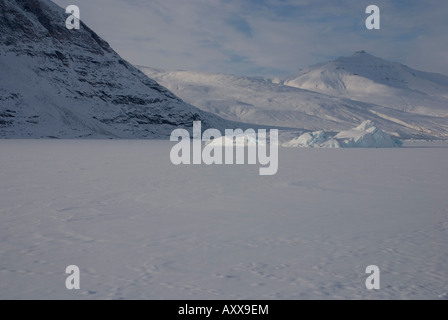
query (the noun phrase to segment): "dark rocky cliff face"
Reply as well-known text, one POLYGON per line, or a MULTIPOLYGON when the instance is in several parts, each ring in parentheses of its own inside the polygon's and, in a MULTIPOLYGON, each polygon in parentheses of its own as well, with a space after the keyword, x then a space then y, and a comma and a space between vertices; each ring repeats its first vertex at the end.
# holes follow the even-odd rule
POLYGON ((82 22, 80 30, 68 30, 64 24, 68 16, 63 9, 48 0, 0 0, 0 137, 42 137, 51 136, 63 138, 90 137, 162 138, 168 136, 173 129, 182 127, 190 129, 194 120, 202 120, 204 128, 211 127, 224 127, 225 121, 185 103, 165 88, 146 76, 123 59, 102 39, 82 22))
POLYGON ((73 32, 65 27, 65 19, 69 16, 65 14, 63 9, 58 7, 49 1, 41 0, 0 0, 0 13, 2 16, 0 23, 0 37, 2 45, 8 46, 21 45, 27 43, 36 43, 50 38, 55 46, 60 45, 66 42, 84 49, 92 53, 101 55, 105 52, 113 52, 108 43, 101 38, 81 21, 82 28, 80 32, 73 32))

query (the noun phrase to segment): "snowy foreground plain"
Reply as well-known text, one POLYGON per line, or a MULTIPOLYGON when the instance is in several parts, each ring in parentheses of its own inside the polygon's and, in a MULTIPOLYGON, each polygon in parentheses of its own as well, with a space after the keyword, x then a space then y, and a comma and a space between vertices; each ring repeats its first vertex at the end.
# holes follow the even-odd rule
POLYGON ((258 176, 258 166, 173 166, 168 158, 172 143, 161 141, 120 141, 0 140, 0 299, 350 299, 448 299, 448 143, 412 145, 401 149, 311 149, 279 148, 279 173, 274 176, 258 176), (65 268, 73 263, 81 268, 81 290, 68 291, 65 287, 65 268), (370 265, 378 265, 381 271, 381 291, 367 291, 365 268, 370 265))

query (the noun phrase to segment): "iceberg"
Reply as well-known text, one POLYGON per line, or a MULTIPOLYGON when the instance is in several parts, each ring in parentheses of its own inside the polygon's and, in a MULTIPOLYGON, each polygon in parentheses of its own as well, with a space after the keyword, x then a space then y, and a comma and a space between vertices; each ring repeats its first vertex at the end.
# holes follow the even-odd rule
POLYGON ((294 147, 317 148, 340 148, 341 146, 338 141, 330 137, 323 131, 319 131, 315 132, 308 132, 303 134, 297 138, 284 143, 282 146, 289 147, 294 147))
POLYGON ((397 139, 392 138, 389 134, 376 127, 376 125, 370 120, 368 120, 363 122, 360 126, 350 130, 339 132, 335 137, 340 143, 342 147, 347 148, 388 148, 401 147, 403 143, 397 139))
POLYGON ((387 133, 378 128, 371 120, 367 120, 357 127, 352 129, 340 132, 333 136, 323 131, 309 132, 303 134, 298 137, 283 143, 282 146, 287 147, 323 148, 389 148, 400 147, 402 146, 402 142, 392 137, 387 133))

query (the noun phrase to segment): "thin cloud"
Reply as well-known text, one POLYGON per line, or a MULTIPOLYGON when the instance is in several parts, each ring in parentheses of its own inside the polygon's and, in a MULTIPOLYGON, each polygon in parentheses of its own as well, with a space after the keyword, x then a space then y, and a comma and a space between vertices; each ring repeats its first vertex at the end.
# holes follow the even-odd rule
MULTIPOLYGON (((401 62, 422 70, 448 73, 447 57, 448 43, 445 33, 448 28, 448 1, 376 0, 375 4, 381 8, 381 30, 367 30, 363 24, 366 18, 365 9, 372 1, 356 0, 324 1, 320 0, 145 0, 76 0, 81 10, 81 19, 95 30, 112 45, 115 50, 132 63, 160 68, 271 76, 295 74, 300 68, 363 49, 384 58, 401 62)), ((72 0, 54 0, 63 7, 72 4, 72 0)))

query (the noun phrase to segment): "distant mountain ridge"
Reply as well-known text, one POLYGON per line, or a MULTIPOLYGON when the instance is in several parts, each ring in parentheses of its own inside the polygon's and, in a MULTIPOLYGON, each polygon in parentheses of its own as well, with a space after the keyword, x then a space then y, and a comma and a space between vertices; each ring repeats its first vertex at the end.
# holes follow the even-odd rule
POLYGON ((353 128, 367 120, 372 120, 382 129, 398 138, 405 139, 448 139, 448 77, 442 75, 417 71, 401 64, 375 57, 361 50, 350 57, 341 57, 333 61, 303 69, 298 76, 290 79, 269 79, 254 77, 184 71, 168 71, 145 67, 138 67, 146 74, 168 88, 183 99, 205 111, 212 112, 228 120, 250 122, 262 125, 279 125, 300 128, 310 131, 322 130, 336 132, 353 128))
POLYGON ((374 103, 409 112, 425 115, 448 116, 448 76, 420 71, 408 67, 402 64, 385 60, 369 54, 364 51, 360 51, 349 57, 342 57, 326 63, 313 66, 302 70, 298 76, 283 82, 284 85, 310 90, 321 93, 369 103, 374 103))
POLYGON ((172 130, 179 127, 191 129, 193 120, 202 120, 204 128, 210 127, 223 128, 231 124, 216 116, 200 110, 184 102, 168 90, 146 76, 119 56, 107 43, 82 22, 80 30, 68 30, 64 24, 68 16, 64 10, 49 0, 0 0, 0 138, 43 138, 47 137, 64 138, 167 138, 172 130))
POLYGON ((0 138, 167 138, 175 128, 191 129, 193 120, 202 120, 202 129, 213 128, 221 129, 240 127, 282 127, 297 128, 298 132, 322 130, 329 132, 338 132, 356 127, 365 120, 372 120, 383 130, 397 138, 448 139, 448 77, 441 75, 414 70, 401 64, 375 57, 363 51, 303 70, 296 77, 277 81, 264 78, 182 71, 167 71, 144 67, 136 68, 120 57, 107 43, 81 22, 81 30, 67 30, 65 26, 67 15, 64 10, 49 0, 0 0, 0 138))

